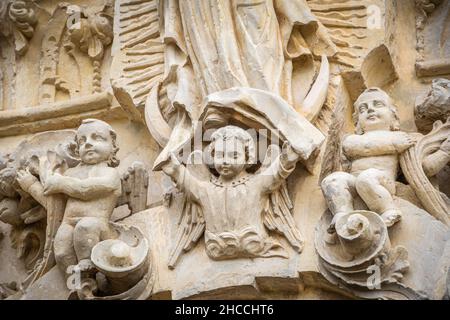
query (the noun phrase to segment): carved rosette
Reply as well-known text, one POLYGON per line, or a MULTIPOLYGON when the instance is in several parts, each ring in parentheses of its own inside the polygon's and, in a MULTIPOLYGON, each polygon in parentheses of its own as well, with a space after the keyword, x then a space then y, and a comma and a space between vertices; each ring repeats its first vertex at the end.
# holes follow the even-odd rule
POLYGON ((7 0, 0 3, 0 33, 7 38, 12 38, 14 42, 15 52, 20 55, 22 55, 28 50, 28 42, 34 34, 35 27, 37 23, 37 19, 34 7, 33 1, 29 0, 7 0))
POLYGON ((316 229, 315 244, 317 252, 320 258, 320 268, 323 275, 332 282, 337 282, 345 286, 356 287, 360 290, 382 289, 383 284, 399 284, 409 266, 407 258, 408 254, 405 248, 401 246, 392 247, 390 241, 386 225, 378 214, 370 211, 358 210, 344 215, 336 221, 336 232, 331 234, 326 231, 331 221, 331 215, 328 211, 320 221, 316 229))

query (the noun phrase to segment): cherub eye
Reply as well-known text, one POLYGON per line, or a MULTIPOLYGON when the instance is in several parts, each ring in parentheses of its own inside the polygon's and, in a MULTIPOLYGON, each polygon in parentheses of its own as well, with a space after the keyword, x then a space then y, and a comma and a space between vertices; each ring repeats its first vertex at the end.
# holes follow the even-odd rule
POLYGON ((381 101, 375 101, 374 104, 376 107, 383 107, 386 105, 381 101))
POLYGON ((365 112, 368 108, 367 104, 363 103, 365 104, 360 105, 359 110, 361 112, 365 112))
POLYGON ((97 141, 101 141, 105 140, 101 135, 97 134, 94 133, 92 136, 93 139, 97 141))

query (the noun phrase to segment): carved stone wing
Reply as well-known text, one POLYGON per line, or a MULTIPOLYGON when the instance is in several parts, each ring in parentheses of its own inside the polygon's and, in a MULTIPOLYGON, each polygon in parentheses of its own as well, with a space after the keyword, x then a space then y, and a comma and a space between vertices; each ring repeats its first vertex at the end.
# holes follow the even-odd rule
POLYGON ((403 173, 408 182, 422 203, 423 207, 433 216, 445 224, 450 226, 450 211, 446 202, 438 190, 432 184, 426 175, 423 169, 422 164, 425 157, 437 150, 442 142, 450 136, 450 118, 444 123, 441 121, 436 121, 433 126, 433 129, 419 140, 416 145, 405 152, 400 157, 400 162, 403 173))
MULTIPOLYGON (((205 228, 205 221, 201 207, 185 196, 182 213, 178 222, 175 245, 170 254, 168 266, 173 269, 176 265, 180 256, 194 247, 198 240, 203 235, 205 228)), ((209 172, 203 162, 203 155, 201 151, 198 150, 191 153, 187 162, 187 170, 199 179, 207 179, 209 172)))
MULTIPOLYGON (((291 213, 293 206, 292 202, 288 193, 286 181, 283 181, 280 187, 271 193, 265 207, 263 214, 263 218, 264 224, 268 230, 276 232, 284 236, 295 250, 300 253, 303 248, 303 238, 300 232, 297 228, 291 213)), ((271 144, 268 148, 266 156, 260 169, 259 170, 261 171, 267 168, 280 153, 280 147, 271 144)))
MULTIPOLYGON (((35 135, 30 138, 23 141, 17 148, 12 156, 15 161, 14 166, 17 168, 27 168, 39 177, 41 184, 44 184, 49 171, 57 172, 62 174, 67 167, 72 167, 78 164, 78 160, 73 148, 73 140, 76 132, 72 130, 60 130, 41 133, 35 135)), ((43 247, 43 254, 40 260, 36 264, 31 272, 22 284, 24 290, 33 283, 53 267, 55 263, 53 252, 53 246, 54 238, 63 218, 66 201, 65 196, 61 194, 56 194, 45 196, 45 208, 47 212, 47 219, 45 237, 45 243, 43 247)))
POLYGON ((122 195, 118 201, 118 206, 122 205, 127 204, 132 214, 146 209, 147 205, 148 177, 149 179, 148 173, 144 166, 141 162, 136 161, 132 165, 122 177, 122 195))
POLYGON ((175 246, 170 253, 168 266, 172 269, 175 267, 180 256, 184 253, 192 249, 198 240, 203 235, 205 228, 205 222, 201 208, 196 204, 186 199, 185 200, 183 210, 178 223, 177 232, 175 243, 175 246))
POLYGON ((348 171, 349 164, 342 151, 342 144, 344 137, 345 127, 345 115, 346 109, 350 102, 344 86, 341 83, 335 92, 336 99, 332 108, 333 112, 330 117, 330 122, 328 129, 325 150, 322 159, 321 170, 319 178, 320 183, 325 177, 334 172, 339 171, 348 171))
POLYGON ((295 250, 300 253, 303 249, 303 238, 300 232, 295 225, 295 222, 290 211, 293 207, 292 203, 290 199, 285 181, 283 181, 282 185, 270 195, 269 200, 264 211, 264 224, 270 231, 274 231, 283 235, 295 250))
POLYGON ((118 0, 118 35, 119 47, 115 55, 111 69, 112 86, 116 96, 123 108, 125 108, 133 118, 142 120, 138 108, 143 107, 151 90, 161 82, 164 70, 164 46, 160 39, 158 7, 159 0, 118 0))
MULTIPOLYGON (((23 284, 25 288, 31 285, 52 268, 55 264, 53 252, 53 244, 56 233, 63 219, 66 202, 66 197, 62 194, 54 194, 46 197, 47 222, 46 231, 46 237, 41 260, 37 263, 34 269, 26 279, 23 284)), ((40 175, 43 179, 46 175, 43 170, 50 170, 62 174, 62 171, 66 165, 66 160, 56 153, 51 151, 47 152, 47 159, 41 159, 41 167, 42 169, 40 175)))

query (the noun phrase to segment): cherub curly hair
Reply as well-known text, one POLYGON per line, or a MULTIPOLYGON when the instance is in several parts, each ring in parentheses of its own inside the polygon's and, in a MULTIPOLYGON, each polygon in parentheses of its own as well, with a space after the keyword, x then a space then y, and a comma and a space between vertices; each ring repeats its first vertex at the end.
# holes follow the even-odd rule
MULTIPOLYGON (((113 150, 113 151, 108 161, 108 166, 112 167, 116 167, 120 164, 120 160, 116 157, 118 150, 119 152, 119 148, 117 145, 117 134, 109 124, 103 121, 96 119, 87 119, 83 120, 80 126, 82 125, 96 123, 100 124, 106 127, 109 131, 112 140, 113 150)), ((77 155, 79 154, 78 145, 78 136, 76 133, 75 137, 76 149, 75 151, 77 155)))
POLYGON ((395 120, 391 124, 391 130, 396 131, 400 130, 400 125, 399 118, 396 106, 392 102, 391 98, 386 92, 379 88, 375 87, 367 88, 363 93, 362 92, 354 104, 354 112, 352 116, 353 121, 356 127, 356 134, 363 134, 364 132, 359 123, 359 113, 358 106, 362 98, 366 95, 373 93, 378 93, 384 96, 388 102, 388 106, 395 120))
POLYGON ((220 128, 213 133, 211 137, 211 142, 207 149, 208 154, 212 159, 214 155, 215 142, 219 139, 223 141, 234 138, 244 143, 245 149, 246 158, 247 166, 250 166, 256 163, 255 143, 252 137, 248 132, 241 128, 231 125, 230 125, 220 128))

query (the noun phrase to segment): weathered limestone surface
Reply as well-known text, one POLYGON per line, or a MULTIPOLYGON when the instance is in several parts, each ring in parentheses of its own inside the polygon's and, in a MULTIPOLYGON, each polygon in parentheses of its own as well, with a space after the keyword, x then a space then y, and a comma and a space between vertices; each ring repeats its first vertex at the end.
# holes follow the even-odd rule
POLYGON ((450 29, 450 1, 306 0, 223 1, 219 0, 70 0, 66 1, 0 0, 0 299, 78 299, 95 300, 150 299, 449 299, 450 295, 450 29))

